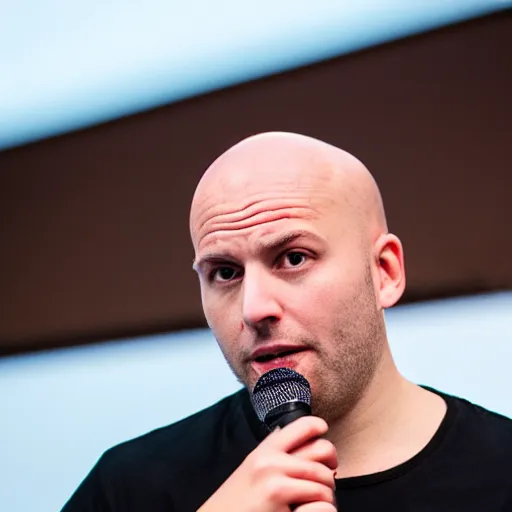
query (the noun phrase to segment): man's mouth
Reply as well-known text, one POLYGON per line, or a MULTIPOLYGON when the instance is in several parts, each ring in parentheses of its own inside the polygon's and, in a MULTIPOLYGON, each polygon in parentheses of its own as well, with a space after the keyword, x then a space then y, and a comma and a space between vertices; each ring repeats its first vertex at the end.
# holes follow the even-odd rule
POLYGON ((279 351, 264 354, 260 356, 254 358, 255 361, 259 363, 263 363, 272 361, 278 358, 284 358, 291 355, 303 351, 298 349, 293 349, 289 350, 279 351))
POLYGON ((262 347, 255 351, 251 356, 251 365, 257 374, 262 374, 274 368, 285 367, 295 369, 299 364, 302 359, 308 352, 310 348, 306 346, 299 346, 273 345, 275 346, 262 347))

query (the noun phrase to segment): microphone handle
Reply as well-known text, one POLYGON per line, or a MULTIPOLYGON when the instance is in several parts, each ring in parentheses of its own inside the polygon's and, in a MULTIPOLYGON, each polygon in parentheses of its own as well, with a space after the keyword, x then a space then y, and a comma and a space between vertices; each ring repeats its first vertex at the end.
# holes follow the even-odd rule
POLYGON ((311 408, 307 403, 300 401, 294 401, 290 402, 287 402, 269 411, 265 417, 264 421, 267 427, 272 431, 278 427, 282 428, 290 423, 303 416, 307 416, 311 415, 311 408))

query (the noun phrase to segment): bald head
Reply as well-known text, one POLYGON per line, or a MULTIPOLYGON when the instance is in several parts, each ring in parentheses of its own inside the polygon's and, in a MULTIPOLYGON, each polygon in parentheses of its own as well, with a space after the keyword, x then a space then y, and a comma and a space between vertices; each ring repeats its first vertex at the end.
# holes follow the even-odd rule
POLYGON ((352 217, 362 236, 368 236, 373 239, 387 230, 384 211, 379 190, 371 174, 359 160, 345 151, 313 138, 293 133, 271 132, 252 136, 235 145, 215 160, 202 177, 193 199, 190 218, 190 228, 195 249, 210 230, 204 229, 210 217, 215 215, 226 207, 227 211, 236 210, 245 210, 261 198, 272 196, 272 192, 284 199, 299 195, 316 211, 328 208, 342 208, 341 215, 352 217))

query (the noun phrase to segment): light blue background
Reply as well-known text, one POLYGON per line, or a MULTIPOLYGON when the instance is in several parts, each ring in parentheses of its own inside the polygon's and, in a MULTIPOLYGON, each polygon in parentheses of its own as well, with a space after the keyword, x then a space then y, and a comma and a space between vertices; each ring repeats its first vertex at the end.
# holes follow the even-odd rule
MULTIPOLYGON (((177 420, 206 406, 239 388, 208 330, 179 333, 0 359, 0 510, 8 512, 54 512, 61 507, 104 450, 115 444, 177 420)), ((469 298, 448 300, 398 307, 387 312, 389 336, 397 364, 408 378, 472 400, 512 417, 512 342, 512 292, 469 298)))
POLYGON ((5 0, 0 3, 0 149, 20 144, 133 113, 209 91, 328 58, 390 40, 509 7, 512 0, 261 0, 254 2, 191 0, 185 2, 173 0, 59 0, 5 0))

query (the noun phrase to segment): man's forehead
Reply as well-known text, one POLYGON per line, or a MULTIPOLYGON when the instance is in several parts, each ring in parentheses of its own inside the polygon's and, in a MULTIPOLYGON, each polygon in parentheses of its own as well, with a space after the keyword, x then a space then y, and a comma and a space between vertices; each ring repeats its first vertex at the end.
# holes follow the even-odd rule
POLYGON ((251 163, 244 169, 227 167, 211 173, 201 182, 196 191, 191 210, 191 230, 197 231, 210 221, 223 216, 230 216, 240 212, 258 210, 258 204, 269 210, 300 207, 320 208, 333 200, 332 192, 335 187, 332 181, 332 172, 328 169, 314 172, 304 166, 281 166, 258 168, 251 163))
POLYGON ((191 218, 191 229, 192 239, 196 252, 213 245, 222 244, 226 241, 263 239, 278 236, 285 230, 316 229, 328 229, 328 225, 339 229, 348 217, 341 211, 339 198, 331 191, 319 190, 314 196, 296 191, 290 191, 286 193, 268 194, 255 200, 254 196, 249 196, 245 201, 232 201, 228 203, 210 203, 208 208, 203 209, 198 206, 195 217, 191 218))
POLYGON ((244 199, 232 199, 226 202, 210 201, 197 205, 195 215, 191 217, 191 229, 193 241, 196 248, 215 242, 218 238, 227 239, 232 239, 239 235, 246 236, 272 236, 276 227, 281 228, 283 224, 292 223, 295 229, 327 216, 332 209, 331 205, 335 200, 323 191, 319 191, 312 196, 309 190, 287 189, 270 190, 259 194, 248 194, 244 199))

